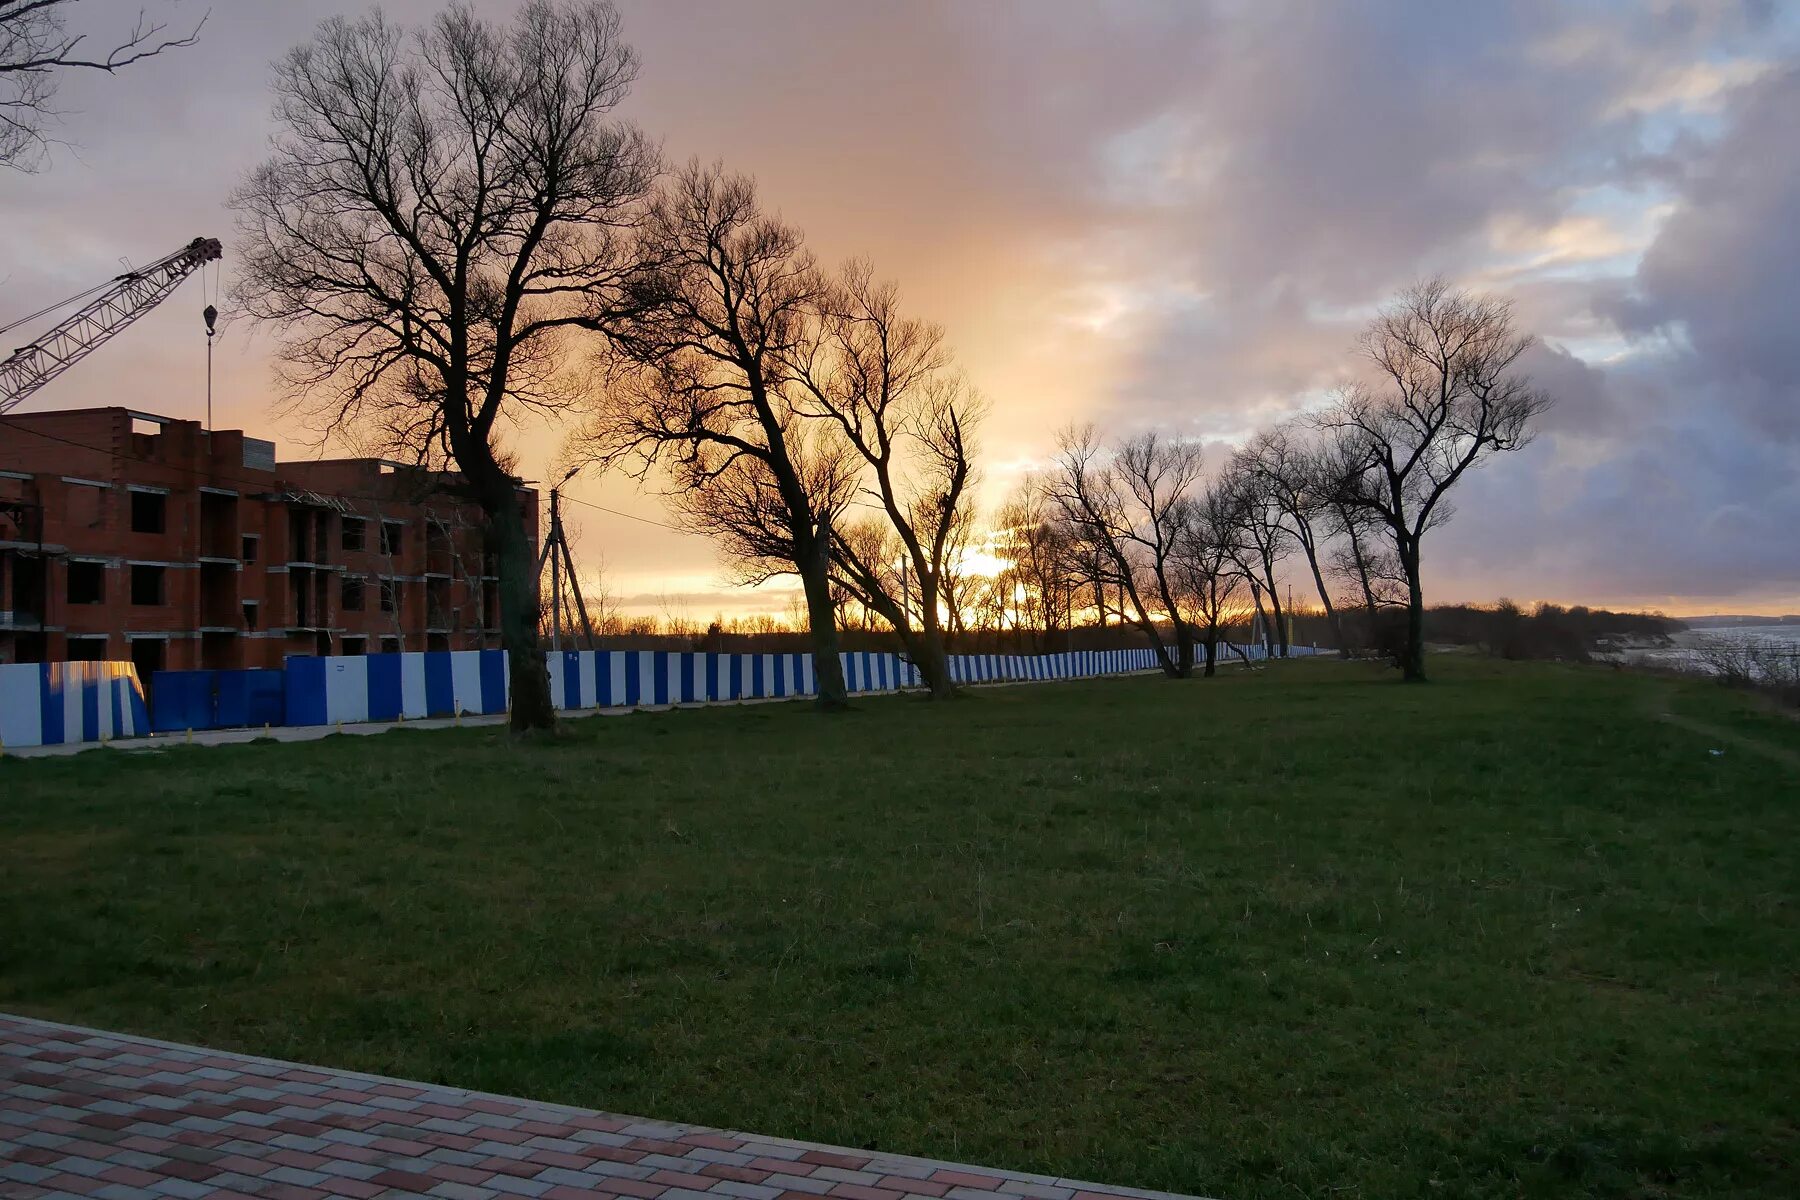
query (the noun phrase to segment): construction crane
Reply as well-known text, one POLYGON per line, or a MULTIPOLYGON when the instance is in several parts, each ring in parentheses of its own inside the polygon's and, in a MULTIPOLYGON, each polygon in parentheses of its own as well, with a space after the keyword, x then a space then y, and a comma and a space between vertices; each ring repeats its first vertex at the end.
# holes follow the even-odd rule
POLYGON ((33 343, 18 349, 0 364, 0 414, 10 410, 150 310, 171 294, 189 275, 222 256, 222 245, 218 239, 196 238, 181 249, 145 267, 121 274, 106 284, 12 323, 9 329, 98 292, 92 299, 33 343))

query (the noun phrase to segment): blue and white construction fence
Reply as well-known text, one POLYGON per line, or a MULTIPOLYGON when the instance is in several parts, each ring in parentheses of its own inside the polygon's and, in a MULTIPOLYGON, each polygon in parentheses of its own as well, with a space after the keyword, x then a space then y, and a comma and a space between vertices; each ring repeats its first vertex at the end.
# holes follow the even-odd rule
MULTIPOLYGON (((90 742, 162 732, 267 725, 303 726, 504 713, 511 703, 505 650, 289 657, 283 670, 157 672, 153 682, 154 724, 132 664, 119 662, 0 665, 0 747, 90 742)), ((560 711, 804 697, 817 694, 812 654, 725 654, 660 651, 546 651, 553 702, 560 711)), ((950 675, 957 684, 1051 681, 1153 670, 1158 666, 1155 652, 1147 648, 1036 655, 950 655, 950 675)), ((892 652, 847 652, 840 655, 849 692, 864 695, 921 686, 918 668, 892 652)), ((1235 657, 1262 658, 1262 646, 1232 647, 1235 657)), ((1295 655, 1317 652, 1296 646, 1295 655)))
MULTIPOLYGON (((500 713, 510 707, 509 678, 505 651, 489 650, 289 659, 286 670, 287 724, 302 725, 500 713)), ((546 653, 553 702, 563 711, 625 706, 681 704, 806 697, 817 693, 812 654, 724 654, 659 651, 564 651, 546 653)), ((951 676, 958 683, 1054 680, 1154 669, 1155 652, 1136 649, 1043 655, 952 655, 951 676)), ((874 693, 921 685, 917 668, 894 653, 847 652, 840 655, 851 693, 874 693)))
POLYGON ((103 741, 111 738, 144 736, 152 731, 145 701, 133 664, 126 662, 91 661, 0 665, 0 748, 103 741))

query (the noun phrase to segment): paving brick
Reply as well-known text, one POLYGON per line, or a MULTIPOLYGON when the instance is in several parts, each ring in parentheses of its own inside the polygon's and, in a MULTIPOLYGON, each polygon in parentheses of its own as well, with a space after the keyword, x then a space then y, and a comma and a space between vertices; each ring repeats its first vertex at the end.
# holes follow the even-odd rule
POLYGON ((397 1188, 415 1191, 424 1191, 435 1185, 436 1181, 429 1176, 417 1172, 393 1169, 389 1169, 373 1177, 371 1181, 389 1188, 397 1188))
POLYGON ((802 1161, 830 1167, 852 1170, 859 1170, 867 1165, 872 1160, 866 1156, 857 1156, 818 1150, 810 1150, 803 1153, 800 1157, 802 1161))
POLYGON ((894 1190, 856 1184, 841 1183, 834 1187, 829 1195, 835 1197, 842 1197, 846 1200, 902 1200, 903 1192, 894 1190))
POLYGON ((436 1185, 426 1195, 433 1197, 440 1197, 446 1200, 491 1200, 492 1193, 487 1189, 453 1181, 446 1181, 436 1185))
POLYGON ((933 1173, 931 1178, 936 1181, 945 1182, 951 1185, 991 1190, 997 1190, 1001 1181, 999 1177, 949 1169, 941 1169, 933 1173))
POLYGON ((878 1183, 882 1177, 879 1173, 834 1166, 821 1166, 815 1168, 811 1173, 814 1177, 831 1180, 838 1183, 858 1184, 866 1186, 872 1186, 878 1183))
POLYGON ((1075 1193, 1074 1189, 1058 1185, 1019 1179, 1006 1179, 1001 1184, 999 1190, 1006 1193, 1031 1198, 1031 1200, 1073 1200, 1075 1193))
POLYGON ((602 1200, 1156 1200, 1188 1199, 1077 1183, 1051 1177, 868 1154, 744 1133, 588 1112, 431 1086, 373 1079, 126 1038, 103 1038, 0 1014, 0 1196, 30 1200, 44 1195, 179 1198, 254 1196, 269 1200, 367 1200, 399 1192, 457 1200, 492 1197, 598 1197, 602 1200))
POLYGON ((666 1185, 645 1179, 603 1176, 596 1176, 590 1173, 591 1186, 608 1194, 642 1198, 646 1200, 660 1196, 669 1189, 666 1185))

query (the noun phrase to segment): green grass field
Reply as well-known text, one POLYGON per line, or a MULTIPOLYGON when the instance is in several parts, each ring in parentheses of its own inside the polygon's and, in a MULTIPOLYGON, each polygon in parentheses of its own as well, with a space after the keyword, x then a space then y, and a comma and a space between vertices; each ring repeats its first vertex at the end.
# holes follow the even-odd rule
POLYGON ((1721 689, 1599 670, 1444 660, 1425 688, 1370 666, 1316 662, 1184 683, 1145 678, 984 690, 951 706, 880 697, 837 719, 794 705, 719 708, 575 722, 557 742, 519 745, 490 728, 0 763, 0 1009, 271 1055, 698 1123, 1222 1197, 1793 1196, 1799 1174, 1800 726, 1721 689))

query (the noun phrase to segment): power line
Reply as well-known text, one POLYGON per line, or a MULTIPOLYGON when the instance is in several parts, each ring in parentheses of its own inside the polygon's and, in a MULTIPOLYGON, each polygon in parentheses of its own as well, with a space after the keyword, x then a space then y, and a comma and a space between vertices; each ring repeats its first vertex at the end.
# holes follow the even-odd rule
POLYGON ((561 494, 565 500, 618 517, 650 525, 670 531, 690 536, 705 536, 692 530, 687 530, 648 518, 614 509, 572 496, 565 492, 561 494))

